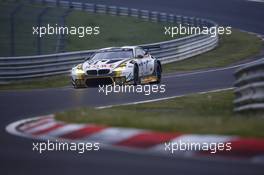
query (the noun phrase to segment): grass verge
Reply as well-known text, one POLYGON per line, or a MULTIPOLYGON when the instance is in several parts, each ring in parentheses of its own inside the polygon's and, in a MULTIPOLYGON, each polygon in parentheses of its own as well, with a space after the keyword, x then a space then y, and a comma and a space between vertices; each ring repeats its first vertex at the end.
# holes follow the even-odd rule
MULTIPOLYGON (((163 30, 163 26, 167 23, 158 23, 146 21, 131 17, 119 16, 114 16, 98 14, 93 14, 80 11, 73 11, 67 18, 67 26, 100 26, 100 34, 96 35, 88 35, 84 37, 78 37, 73 35, 69 36, 67 42, 66 47, 68 51, 73 51, 94 49, 98 49, 106 47, 122 46, 127 45, 135 45, 151 43, 164 41, 173 39, 168 35, 164 35, 163 30)), ((176 36, 180 38, 180 35, 176 36)))
POLYGON ((185 60, 164 65, 163 68, 166 73, 181 71, 191 71, 195 70, 212 68, 228 66, 229 65, 245 59, 253 57, 259 54, 263 46, 262 41, 257 36, 253 35, 237 30, 232 30, 232 35, 224 35, 220 37, 220 41, 218 47, 211 51, 185 60))
MULTIPOLYGON (((104 47, 130 45, 135 45, 163 41, 171 39, 169 35, 163 35, 163 29, 164 23, 148 22, 134 17, 114 16, 103 14, 88 13, 87 11, 73 10, 65 17, 66 26, 69 28, 76 27, 78 32, 74 35, 65 35, 65 43, 60 43, 58 34, 41 36, 41 54, 47 54, 64 51, 74 51, 96 49, 104 47), (93 27, 97 26, 100 27, 100 34, 96 35, 84 35, 86 31, 85 27, 93 27)), ((0 56, 10 56, 12 49, 10 43, 11 42, 10 27, 11 22, 10 17, 14 10, 18 9, 14 16, 14 21, 15 25, 14 30, 14 56, 33 55, 38 54, 37 39, 37 35, 32 35, 32 27, 38 26, 38 18, 42 13, 41 27, 43 26, 47 27, 48 24, 53 27, 57 26, 58 27, 62 25, 61 22, 62 17, 66 14, 67 10, 63 8, 57 7, 47 8, 47 6, 39 4, 33 4, 25 2, 19 3, 4 1, 0 1, 0 19, 1 23, 0 34, 0 56)))
POLYGON ((0 86, 0 90, 12 90, 31 89, 36 89, 49 88, 62 87, 68 85, 70 85, 70 77, 65 75, 61 76, 56 76, 44 78, 41 78, 33 80, 23 81, 19 81, 9 84, 1 84, 0 86))
POLYGON ((233 106, 232 102, 233 98, 233 91, 222 91, 224 92, 219 92, 204 94, 196 94, 164 101, 156 102, 134 105, 122 106, 104 109, 80 108, 56 114, 56 119, 72 123, 93 123, 111 126, 125 127, 140 128, 144 128, 154 130, 190 133, 211 134, 218 134, 235 135, 259 137, 264 137, 264 120, 263 115, 257 114, 252 114, 240 115, 233 112, 233 106))

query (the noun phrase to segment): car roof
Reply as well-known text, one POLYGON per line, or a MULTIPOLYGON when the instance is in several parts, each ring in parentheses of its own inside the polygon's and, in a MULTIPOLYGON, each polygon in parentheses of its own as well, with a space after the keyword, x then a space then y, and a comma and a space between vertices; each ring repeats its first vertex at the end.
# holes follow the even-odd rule
POLYGON ((133 50, 139 47, 137 46, 125 46, 121 47, 110 47, 99 49, 99 51, 113 50, 122 50, 125 49, 123 50, 128 49, 133 49, 133 50))

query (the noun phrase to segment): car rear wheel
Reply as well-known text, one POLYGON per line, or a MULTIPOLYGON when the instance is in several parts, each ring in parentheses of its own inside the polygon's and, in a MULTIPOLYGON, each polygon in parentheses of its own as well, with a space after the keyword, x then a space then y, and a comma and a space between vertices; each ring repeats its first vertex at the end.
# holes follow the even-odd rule
POLYGON ((159 64, 157 64, 155 72, 156 79, 157 80, 153 83, 160 84, 162 76, 162 72, 161 65, 159 64))

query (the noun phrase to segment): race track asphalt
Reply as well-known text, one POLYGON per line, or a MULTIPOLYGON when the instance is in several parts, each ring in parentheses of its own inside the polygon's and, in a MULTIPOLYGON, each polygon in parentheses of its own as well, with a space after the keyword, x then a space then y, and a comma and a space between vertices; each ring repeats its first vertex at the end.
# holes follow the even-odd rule
MULTIPOLYGON (((231 87, 234 81, 233 73, 237 69, 235 68, 190 74, 172 75, 165 77, 163 83, 166 84, 166 93, 163 94, 146 96, 141 94, 114 94, 107 96, 98 93, 98 89, 85 89, 75 90, 69 87, 55 89, 37 90, 13 91, 0 91, 0 108, 1 112, 0 133, 0 154, 1 174, 25 174, 29 175, 42 174, 126 174, 181 174, 185 175, 194 174, 222 174, 237 174, 241 175, 246 174, 263 174, 264 170, 263 164, 253 164, 248 162, 238 161, 227 161, 207 159, 189 159, 178 157, 163 157, 144 154, 135 154, 124 152, 109 150, 103 150, 99 152, 92 152, 82 155, 71 152, 51 152, 39 155, 38 153, 32 151, 32 140, 22 138, 11 135, 5 132, 5 127, 10 123, 25 118, 48 114, 80 106, 100 106, 118 104, 171 96, 181 95, 198 92, 231 87)), ((256 3, 240 0, 225 0, 219 1, 202 0, 198 1, 192 0, 177 0, 173 1, 167 0, 158 1, 144 0, 123 1, 121 0, 111 0, 105 1, 97 0, 96 2, 144 9, 161 11, 192 16, 196 16, 210 18, 221 24, 229 24, 235 27, 263 34, 264 30, 263 15, 264 17, 264 6, 260 3, 256 3)))
MULTIPOLYGON (((228 174, 232 171, 232 174, 261 174, 264 169, 263 165, 237 161, 225 161, 205 159, 194 160, 178 157, 174 158, 162 157, 145 154, 144 155, 110 150, 103 150, 99 152, 92 152, 82 155, 72 152, 48 152, 41 155, 32 151, 32 140, 11 136, 2 129, 1 132, 1 141, 0 150, 1 156, 0 161, 4 174, 18 174, 21 172, 27 172, 27 174, 53 174, 57 173, 64 174, 80 173, 89 172, 103 174, 160 174, 164 173, 193 174, 198 172, 202 174, 228 174)), ((5 126, 14 121, 24 118, 47 114, 80 106, 97 106, 119 104, 141 100, 147 100, 157 98, 157 96, 150 96, 130 94, 106 96, 98 92, 98 89, 86 89, 76 90, 69 87, 58 89, 34 90, 0 92, 1 124, 1 128, 5 128, 5 126)), ((227 88, 231 87, 234 80, 232 75, 236 68, 231 68, 226 70, 215 70, 202 72, 182 74, 176 75, 172 74, 164 78, 163 84, 166 84, 167 90, 164 95, 157 95, 160 97, 166 97, 206 91, 222 88, 227 88)))

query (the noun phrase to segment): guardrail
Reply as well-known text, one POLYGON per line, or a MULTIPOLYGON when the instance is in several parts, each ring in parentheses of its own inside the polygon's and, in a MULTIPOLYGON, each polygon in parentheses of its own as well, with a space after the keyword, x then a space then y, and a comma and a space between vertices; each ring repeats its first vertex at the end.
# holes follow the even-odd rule
POLYGON ((244 67, 235 72, 236 81, 234 85, 235 87, 235 97, 234 104, 235 106, 234 111, 239 112, 244 111, 248 111, 263 110, 264 108, 264 58, 261 59, 261 60, 256 63, 251 64, 244 67))
MULTIPOLYGON (((0 57, 0 83, 6 83, 18 80, 22 80, 32 78, 44 77, 54 75, 65 74, 69 73, 69 71, 74 65, 84 61, 85 57, 89 56, 95 52, 95 50, 90 50, 84 51, 62 53, 45 55, 12 57, 0 57)), ((200 26, 198 27, 206 26, 208 27, 217 26, 217 24, 210 20, 181 16, 172 14, 162 13, 145 10, 133 9, 122 7, 93 4, 58 0, 32 0, 29 2, 41 3, 51 7, 60 7, 86 11, 92 13, 98 13, 121 16, 129 16, 138 18, 146 21, 163 22, 193 26, 200 26)), ((141 45, 140 46, 146 47, 156 45, 160 48, 151 49, 149 53, 161 60, 162 64, 168 63, 185 59, 205 52, 215 48, 218 44, 218 36, 213 37, 209 34, 201 34, 197 35, 193 35, 181 38, 163 42, 141 45)))

